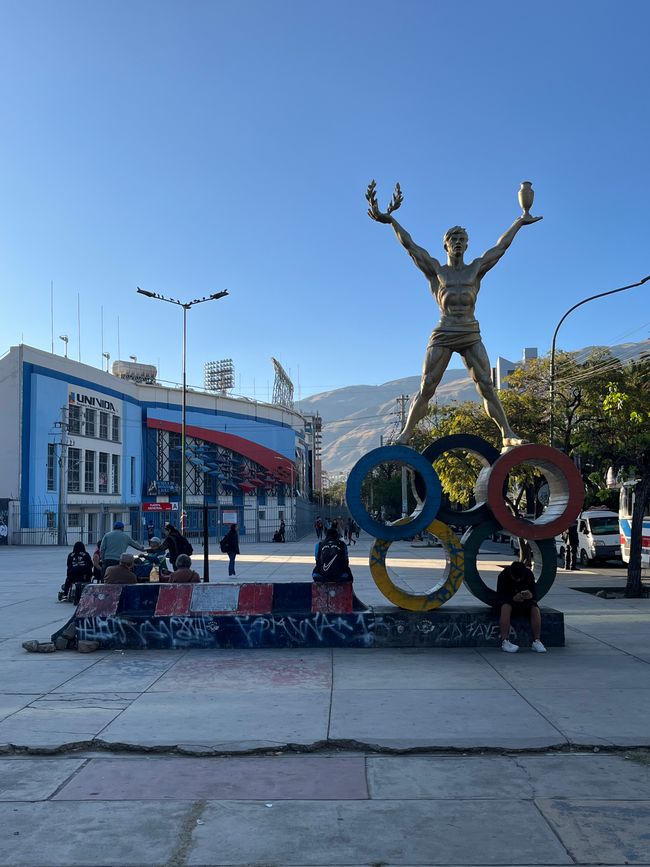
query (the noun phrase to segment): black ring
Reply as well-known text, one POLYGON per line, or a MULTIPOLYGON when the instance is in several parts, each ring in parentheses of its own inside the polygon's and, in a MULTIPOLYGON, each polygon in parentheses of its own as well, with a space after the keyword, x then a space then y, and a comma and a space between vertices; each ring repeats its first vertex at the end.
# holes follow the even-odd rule
MULTIPOLYGON (((486 463, 491 466, 499 456, 500 452, 495 447, 479 436, 468 434, 453 434, 442 437, 428 446, 422 451, 422 455, 432 463, 445 452, 456 449, 463 449, 483 458, 486 463)), ((462 511, 454 511, 441 504, 438 510, 437 518, 448 525, 467 526, 475 526, 491 518, 492 514, 486 503, 482 502, 470 509, 462 511)), ((420 476, 415 474, 415 486, 419 499, 423 500, 426 493, 424 485, 420 476)))

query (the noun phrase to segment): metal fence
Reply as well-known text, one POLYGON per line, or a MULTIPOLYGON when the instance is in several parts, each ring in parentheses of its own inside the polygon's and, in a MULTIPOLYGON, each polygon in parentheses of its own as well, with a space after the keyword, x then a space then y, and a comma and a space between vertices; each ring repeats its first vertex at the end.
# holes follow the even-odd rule
MULTIPOLYGON (((179 526, 179 511, 144 511, 140 505, 120 504, 107 506, 95 504, 69 504, 63 508, 60 521, 57 505, 33 505, 21 511, 19 502, 8 500, 6 512, 6 541, 12 545, 72 545, 79 540, 88 547, 94 544, 120 520, 124 523, 126 532, 135 540, 143 543, 153 536, 164 537, 164 525, 169 521, 179 526)), ((316 504, 297 498, 286 502, 272 511, 261 506, 245 505, 209 505, 207 511, 203 505, 191 505, 187 507, 186 534, 191 540, 203 541, 206 511, 209 543, 217 543, 227 531, 234 518, 238 526, 240 544, 257 543, 292 542, 315 533, 314 526, 317 517, 343 522, 350 516, 347 507, 339 505, 329 506, 316 504)))
POLYGON ((72 545, 79 540, 87 546, 95 544, 118 520, 124 522, 126 531, 138 541, 142 536, 139 517, 140 511, 139 506, 124 504, 112 504, 108 506, 93 504, 70 504, 63 508, 60 516, 57 505, 32 505, 22 509, 17 501, 10 501, 8 511, 8 543, 12 545, 72 545))

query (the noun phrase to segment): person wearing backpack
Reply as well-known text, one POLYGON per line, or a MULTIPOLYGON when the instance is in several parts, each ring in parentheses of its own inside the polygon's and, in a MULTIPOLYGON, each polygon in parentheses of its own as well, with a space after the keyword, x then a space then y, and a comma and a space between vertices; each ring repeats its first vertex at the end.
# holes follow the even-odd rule
POLYGON ((353 578, 349 564, 348 549, 345 543, 339 536, 337 528, 331 527, 326 533, 324 540, 317 543, 315 551, 316 564, 312 574, 313 581, 347 581, 352 582, 353 578))
POLYGON ((181 554, 185 554, 190 557, 193 552, 193 548, 190 542, 178 530, 173 524, 167 523, 165 526, 166 536, 156 553, 162 553, 163 550, 167 550, 169 554, 169 559, 175 570, 177 557, 181 554))
POLYGON ((220 543, 221 551, 228 554, 229 559, 228 576, 235 576, 235 557, 240 553, 238 541, 237 526, 236 524, 232 524, 228 532, 222 539, 220 543))

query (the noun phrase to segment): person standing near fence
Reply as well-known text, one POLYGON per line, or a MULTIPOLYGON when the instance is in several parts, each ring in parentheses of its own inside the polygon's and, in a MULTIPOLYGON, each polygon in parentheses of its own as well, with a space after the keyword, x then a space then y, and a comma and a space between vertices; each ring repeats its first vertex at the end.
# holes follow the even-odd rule
POLYGON ((237 524, 232 524, 229 530, 220 542, 220 547, 222 552, 227 553, 229 558, 228 575, 233 576, 236 574, 235 569, 235 558, 240 553, 238 541, 237 524))

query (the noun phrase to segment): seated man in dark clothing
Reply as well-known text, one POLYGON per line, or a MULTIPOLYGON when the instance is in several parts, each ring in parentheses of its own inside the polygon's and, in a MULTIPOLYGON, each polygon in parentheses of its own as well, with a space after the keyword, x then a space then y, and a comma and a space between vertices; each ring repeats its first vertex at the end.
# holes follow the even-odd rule
POLYGON ((93 575, 93 563, 82 542, 78 541, 74 545, 72 553, 68 555, 67 562, 67 569, 65 582, 58 593, 58 601, 60 602, 67 598, 73 584, 79 582, 91 582, 93 575))
POLYGON ((503 651, 513 653, 518 651, 519 646, 509 641, 511 618, 512 614, 529 616, 533 638, 532 649, 537 652, 543 653, 547 650, 540 640, 541 628, 541 616, 535 597, 535 580, 532 571, 520 561, 514 561, 498 575, 497 592, 500 608, 500 628, 501 646, 503 651))
POLYGON ((352 581, 353 577, 350 569, 347 545, 340 538, 336 527, 331 527, 326 533, 324 540, 317 543, 315 551, 316 564, 311 577, 316 581, 352 581))
POLYGON ((134 556, 124 552, 120 557, 118 565, 114 565, 107 568, 105 573, 104 580, 104 584, 137 584, 137 579, 134 571, 134 556))

